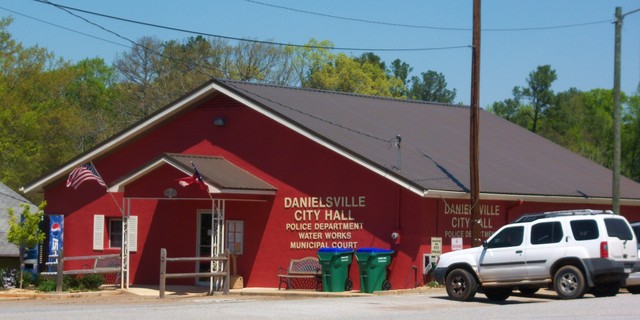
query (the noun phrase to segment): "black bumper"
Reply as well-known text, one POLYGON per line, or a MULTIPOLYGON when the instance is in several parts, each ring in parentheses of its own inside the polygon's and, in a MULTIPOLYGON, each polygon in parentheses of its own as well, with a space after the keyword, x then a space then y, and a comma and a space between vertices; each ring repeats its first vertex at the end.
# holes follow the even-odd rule
POLYGON ((434 275, 435 281, 441 284, 445 284, 445 276, 446 268, 436 268, 434 271, 434 275))
POLYGON ((591 280, 595 283, 610 282, 622 280, 628 277, 629 273, 625 272, 625 263, 608 259, 600 258, 594 258, 592 259, 584 259, 583 261, 591 280))

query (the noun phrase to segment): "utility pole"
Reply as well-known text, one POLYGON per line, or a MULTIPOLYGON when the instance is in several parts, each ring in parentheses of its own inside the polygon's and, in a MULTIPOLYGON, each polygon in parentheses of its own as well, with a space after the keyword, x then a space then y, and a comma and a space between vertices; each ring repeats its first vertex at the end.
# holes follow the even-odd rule
POLYGON ((614 129, 613 161, 612 196, 612 211, 616 214, 620 214, 620 193, 621 159, 621 133, 620 129, 621 123, 620 101, 621 55, 621 31, 624 17, 630 14, 640 11, 640 9, 637 9, 624 14, 622 14, 622 7, 616 7, 615 14, 615 42, 614 65, 614 102, 613 113, 614 129))
POLYGON ((481 243, 480 230, 480 217, 478 205, 479 201, 479 107, 480 68, 480 52, 481 14, 481 0, 473 0, 473 28, 472 51, 471 93, 470 140, 470 190, 472 233, 472 246, 479 246, 481 243))
POLYGON ((620 214, 620 171, 621 153, 620 104, 620 81, 621 33, 622 20, 621 7, 616 7, 615 12, 615 42, 614 65, 614 88, 613 129, 614 142, 613 151, 613 171, 612 184, 613 188, 612 193, 612 211, 616 214, 620 214))

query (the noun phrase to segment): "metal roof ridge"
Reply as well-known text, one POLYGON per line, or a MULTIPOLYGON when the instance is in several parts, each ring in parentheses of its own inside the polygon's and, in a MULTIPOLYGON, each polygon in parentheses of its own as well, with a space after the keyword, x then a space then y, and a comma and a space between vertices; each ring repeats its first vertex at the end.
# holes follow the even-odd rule
POLYGON ((464 105, 451 103, 435 102, 405 98, 382 96, 371 95, 348 92, 314 88, 298 87, 292 87, 283 85, 264 83, 259 83, 247 82, 236 80, 232 80, 218 79, 218 81, 229 85, 236 84, 267 87, 298 91, 316 92, 326 94, 346 96, 360 98, 366 98, 385 101, 403 102, 421 105, 437 106, 459 108, 469 108, 469 105, 464 105))

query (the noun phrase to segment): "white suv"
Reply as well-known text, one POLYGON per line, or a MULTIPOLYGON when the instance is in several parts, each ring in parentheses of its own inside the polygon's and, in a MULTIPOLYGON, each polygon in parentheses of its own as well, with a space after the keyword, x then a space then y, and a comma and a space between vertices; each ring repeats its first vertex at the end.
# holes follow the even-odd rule
POLYGON ((638 255, 636 238, 625 218, 608 211, 586 209, 548 212, 526 215, 501 228, 480 247, 446 253, 440 256, 434 274, 437 282, 445 284, 449 298, 465 301, 472 299, 478 291, 484 293, 490 300, 501 301, 507 299, 515 288, 525 295, 533 295, 539 288, 552 287, 562 299, 578 298, 589 292, 597 296, 614 296, 630 273, 639 270, 638 255))

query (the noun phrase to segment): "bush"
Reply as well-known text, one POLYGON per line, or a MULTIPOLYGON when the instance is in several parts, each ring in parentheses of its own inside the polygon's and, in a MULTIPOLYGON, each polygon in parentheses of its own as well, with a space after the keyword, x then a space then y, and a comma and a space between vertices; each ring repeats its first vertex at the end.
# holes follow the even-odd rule
MULTIPOLYGON (((87 274, 85 275, 65 275, 63 279, 63 285, 62 290, 66 291, 99 290, 100 286, 104 283, 104 275, 100 274, 87 274)), ((51 292, 56 290, 56 280, 51 278, 47 278, 41 277, 39 282, 37 286, 37 290, 44 292, 51 292)))
POLYGON ((34 285, 36 284, 36 280, 34 276, 31 272, 26 271, 24 272, 23 273, 22 279, 23 283, 23 288, 26 288, 30 286, 30 285, 34 285))
POLYGON ((78 282, 79 281, 81 286, 88 290, 98 290, 100 286, 104 283, 104 276, 101 274, 87 274, 82 277, 78 278, 78 282))
POLYGON ((62 290, 65 291, 75 290, 80 289, 80 283, 77 277, 73 275, 65 275, 63 279, 63 283, 62 290))
POLYGON ((56 281, 53 279, 46 279, 41 277, 40 281, 38 282, 37 289, 38 291, 47 292, 52 292, 56 290, 56 281))

